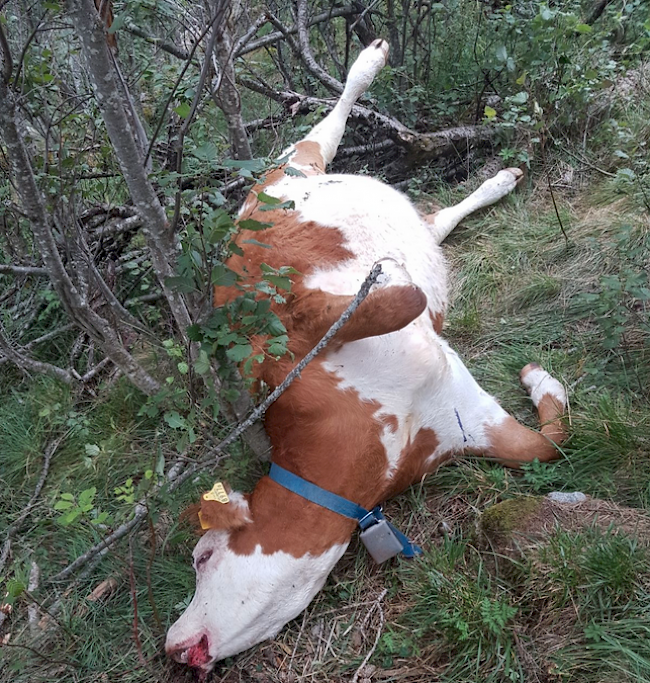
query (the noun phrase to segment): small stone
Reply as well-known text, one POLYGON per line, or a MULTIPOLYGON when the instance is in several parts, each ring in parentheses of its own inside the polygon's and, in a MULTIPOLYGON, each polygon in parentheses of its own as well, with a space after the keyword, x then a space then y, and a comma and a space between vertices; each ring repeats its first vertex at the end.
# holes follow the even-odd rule
POLYGON ((565 492, 555 491, 547 494, 547 498, 554 502, 562 504, 576 504, 585 502, 587 498, 585 494, 581 492, 565 492))

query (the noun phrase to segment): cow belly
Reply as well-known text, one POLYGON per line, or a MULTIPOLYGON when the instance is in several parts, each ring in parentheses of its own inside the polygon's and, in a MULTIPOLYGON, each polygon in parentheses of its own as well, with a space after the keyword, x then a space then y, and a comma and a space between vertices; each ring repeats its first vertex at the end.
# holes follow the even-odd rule
POLYGON ((352 342, 328 354, 323 367, 339 379, 341 389, 353 389, 361 399, 381 406, 374 415, 383 424, 382 439, 389 465, 387 475, 390 479, 402 465, 401 460, 413 451, 412 445, 423 441, 424 434, 429 449, 417 449, 423 465, 433 468, 440 458, 482 445, 486 439, 485 426, 501 423, 506 414, 493 398, 478 385, 455 352, 433 331, 425 313, 399 332, 352 342))
POLYGON ((396 190, 372 178, 362 176, 325 175, 283 180, 268 189, 268 193, 283 199, 292 199, 304 222, 313 221, 325 227, 337 230, 343 235, 345 248, 353 254, 354 258, 328 268, 318 268, 305 275, 304 286, 313 289, 319 289, 337 295, 354 295, 376 261, 386 258, 392 258, 405 268, 413 281, 427 296, 429 308, 435 313, 444 311, 447 299, 445 265, 440 247, 436 243, 429 230, 407 198, 396 190))

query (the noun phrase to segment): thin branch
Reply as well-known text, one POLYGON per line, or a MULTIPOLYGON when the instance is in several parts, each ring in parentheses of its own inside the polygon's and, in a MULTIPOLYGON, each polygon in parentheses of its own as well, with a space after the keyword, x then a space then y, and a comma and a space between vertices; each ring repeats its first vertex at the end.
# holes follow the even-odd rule
POLYGON ((9 46, 2 25, 0 25, 0 50, 4 56, 4 62, 2 72, 2 76, 6 84, 10 82, 13 69, 13 63, 9 46))
MULTIPOLYGON (((38 344, 48 341, 58 335, 71 330, 77 327, 74 323, 70 323, 41 336, 24 345, 21 350, 23 352, 28 351, 38 344)), ((0 359, 0 365, 9 362, 9 358, 5 357, 0 359)))
POLYGON ((35 360, 13 348, 9 340, 6 336, 3 325, 0 322, 0 349, 4 355, 4 358, 14 363, 22 372, 27 373, 30 371, 41 374, 48 374, 67 384, 73 383, 73 376, 67 371, 52 364, 35 360))
MULTIPOLYGON (((285 39, 287 34, 296 34, 298 30, 297 26, 282 29, 262 37, 243 46, 235 53, 235 57, 240 57, 246 54, 261 48, 285 39)), ((324 22, 337 17, 345 17, 358 14, 358 9, 352 6, 346 6, 339 8, 334 8, 328 11, 313 16, 308 22, 308 27, 324 22)))
POLYGON ((10 550, 12 536, 18 530, 25 519, 31 514, 36 502, 39 497, 49 472, 50 464, 53 456, 64 437, 64 435, 50 442, 45 450, 43 464, 40 476, 33 493, 29 501, 18 517, 8 528, 6 532, 6 538, 0 558, 0 574, 3 570, 10 550))
POLYGON ((308 70, 322 82, 327 87, 331 90, 337 93, 342 93, 344 89, 343 84, 329 74, 318 64, 311 51, 309 42, 308 19, 307 15, 308 9, 306 0, 297 0, 297 18, 298 40, 300 48, 300 55, 308 70))
POLYGON ((41 276, 47 276, 48 272, 46 268, 42 267, 21 266, 9 264, 0 264, 0 274, 26 275, 41 276))
POLYGON ((127 22, 124 27, 128 32, 144 40, 153 46, 185 61, 191 61, 192 55, 181 49, 177 46, 155 37, 148 32, 141 29, 131 22, 127 22))

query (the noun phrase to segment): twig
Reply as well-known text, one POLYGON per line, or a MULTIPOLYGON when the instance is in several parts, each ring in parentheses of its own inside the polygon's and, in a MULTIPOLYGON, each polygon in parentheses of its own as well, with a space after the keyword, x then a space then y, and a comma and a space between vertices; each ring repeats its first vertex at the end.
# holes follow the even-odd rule
POLYGON ((297 18, 298 40, 300 48, 299 54, 308 70, 322 82, 327 87, 331 90, 337 93, 342 93, 344 88, 343 84, 325 71, 316 61, 311 51, 309 41, 309 37, 307 13, 307 4, 306 0, 297 0, 297 18))
POLYGON ((554 194, 550 180, 550 175, 551 174, 547 173, 547 178, 548 186, 550 193, 555 212, 560 228, 565 240, 565 244, 568 245, 569 242, 568 237, 563 225, 556 202, 554 194))
POLYGON ((9 264, 0 264, 0 274, 26 275, 43 276, 47 276, 48 272, 46 268, 42 267, 21 266, 9 264))
MULTIPOLYGON (((27 590, 28 594, 33 594, 38 590, 40 579, 40 569, 38 565, 35 561, 31 561, 31 566, 27 590)), ((30 633, 33 638, 37 635, 38 627, 38 605, 33 601, 28 607, 28 620, 30 633)))
POLYGON ((131 544, 129 544, 129 558, 128 569, 131 595, 133 607, 133 636, 139 661, 142 667, 147 665, 142 651, 142 647, 139 635, 138 616, 138 610, 137 593, 134 569, 133 564, 133 554, 131 544))
MULTIPOLYGON (((295 25, 294 27, 282 29, 262 37, 243 46, 235 53, 235 57, 240 57, 246 54, 281 40, 286 37, 286 34, 293 34, 297 33, 298 29, 295 25)), ((313 16, 308 22, 308 27, 338 17, 346 17, 352 15, 358 14, 358 9, 352 6, 331 9, 313 16)))
POLYGON ((49 471, 51 460, 59 445, 64 437, 62 436, 50 443, 45 451, 43 465, 40 476, 34 491, 28 503, 19 516, 8 528, 6 532, 6 537, 0 556, 0 574, 3 571, 11 549, 11 539, 13 535, 31 512, 37 499, 40 495, 49 471))
POLYGON ((385 619, 382 607, 381 606, 381 602, 387 593, 387 589, 384 589, 377 598, 371 607, 364 621, 367 620, 372 611, 376 608, 379 612, 379 618, 380 622, 377 631, 374 643, 370 650, 366 655, 351 680, 351 683, 357 683, 359 677, 362 671, 374 653, 378 645, 379 640, 381 636, 385 619))

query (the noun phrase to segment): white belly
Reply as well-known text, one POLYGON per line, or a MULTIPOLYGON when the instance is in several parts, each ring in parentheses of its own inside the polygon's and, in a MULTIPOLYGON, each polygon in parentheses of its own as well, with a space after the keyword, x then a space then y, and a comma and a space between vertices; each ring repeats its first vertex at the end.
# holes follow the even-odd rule
POLYGON ((338 295, 355 295, 376 261, 388 257, 394 259, 407 270, 414 284, 421 288, 427 296, 429 307, 434 313, 444 311, 447 299, 446 268, 441 249, 433 238, 429 229, 406 197, 389 186, 367 176, 331 175, 320 175, 303 178, 286 178, 266 190, 269 194, 284 199, 292 199, 302 218, 339 231, 345 240, 343 246, 355 256, 351 259, 327 269, 314 269, 303 281, 305 286, 338 295))

